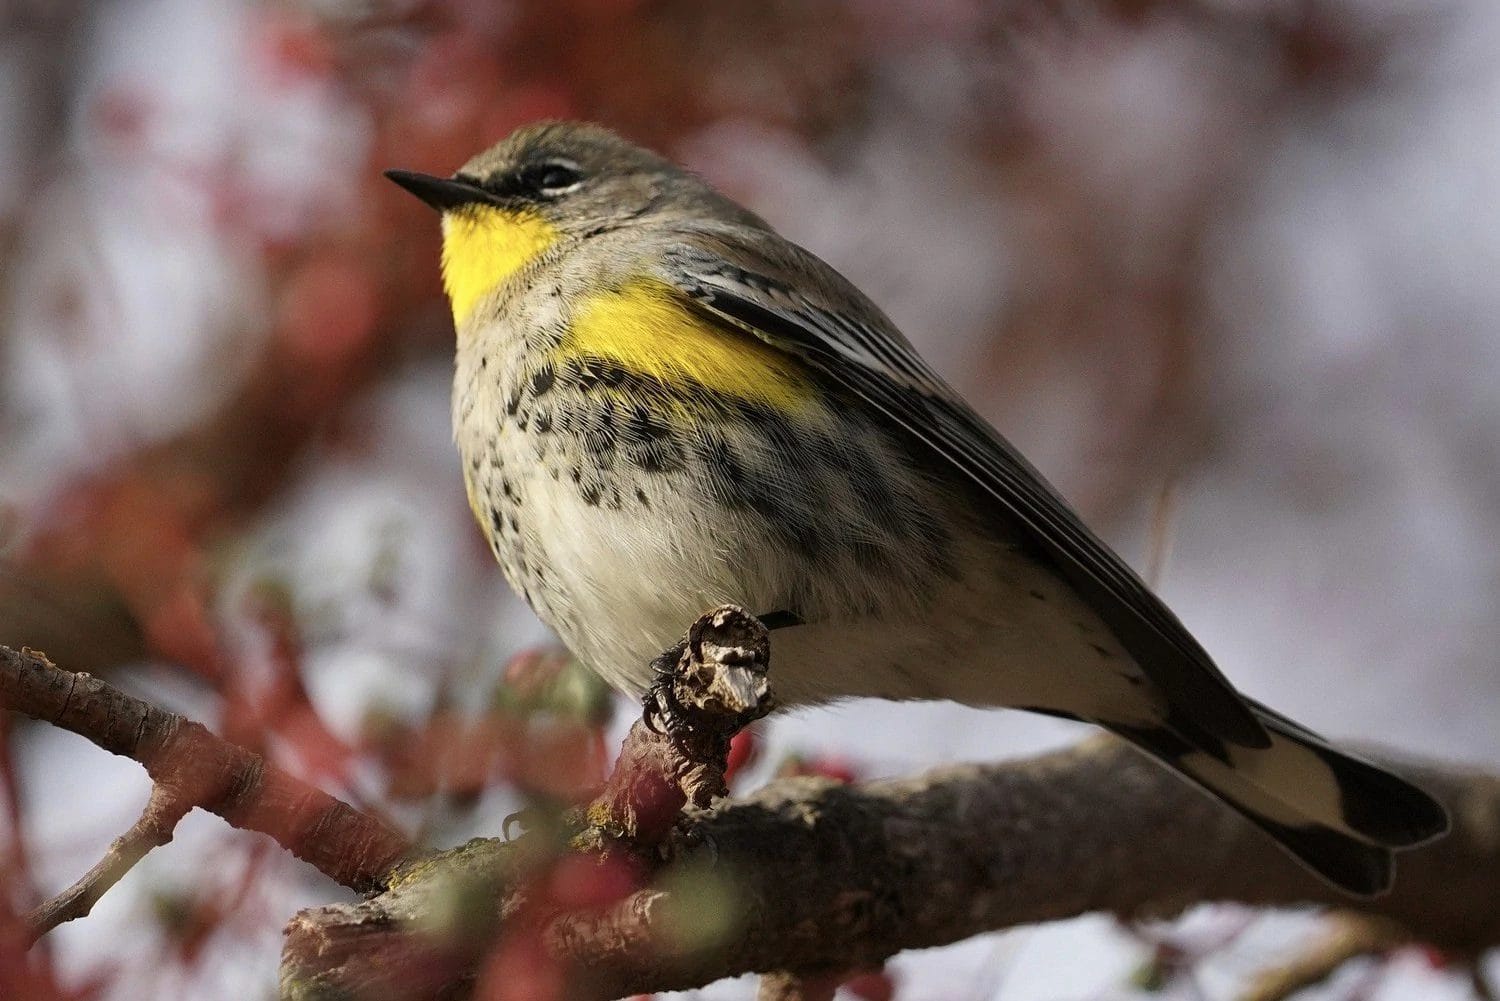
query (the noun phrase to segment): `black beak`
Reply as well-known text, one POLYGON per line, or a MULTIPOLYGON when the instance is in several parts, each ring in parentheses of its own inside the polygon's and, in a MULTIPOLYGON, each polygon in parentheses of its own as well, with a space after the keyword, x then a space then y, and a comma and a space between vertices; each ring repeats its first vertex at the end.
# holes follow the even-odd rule
POLYGON ((386 177, 411 193, 433 208, 443 211, 469 204, 493 201, 492 195, 476 185, 462 180, 442 178, 424 174, 400 170, 389 170, 384 173, 386 177))

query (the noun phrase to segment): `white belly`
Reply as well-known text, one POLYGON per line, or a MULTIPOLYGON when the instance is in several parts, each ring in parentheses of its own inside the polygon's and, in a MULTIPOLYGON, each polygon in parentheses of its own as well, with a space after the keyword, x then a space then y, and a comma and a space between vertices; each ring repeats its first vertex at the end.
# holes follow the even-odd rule
POLYGON ((1139 672, 1102 623, 1052 574, 1000 544, 971 537, 959 541, 961 570, 957 577, 945 577, 927 596, 892 592, 884 606, 856 613, 848 603, 855 567, 809 576, 802 557, 748 516, 709 523, 702 501, 686 484, 669 477, 622 498, 620 507, 587 503, 565 472, 531 479, 521 522, 522 543, 529 553, 545 550, 551 580, 544 596, 533 594, 533 606, 575 654, 619 690, 638 695, 652 680, 650 662, 679 639, 698 616, 721 603, 739 604, 758 614, 791 609, 808 621, 772 635, 772 685, 783 704, 802 704, 859 695, 899 699, 950 699, 977 705, 1035 707, 1146 720, 1154 713, 1142 699, 1139 672))
POLYGON ((736 603, 756 614, 790 611, 806 624, 777 631, 772 638, 772 681, 778 697, 788 705, 854 696, 954 700, 978 705, 1036 707, 1123 721, 1156 713, 1136 667, 1102 622, 1058 578, 961 510, 962 491, 946 489, 907 469, 889 440, 867 430, 839 463, 777 453, 748 431, 732 442, 750 477, 772 493, 759 504, 725 504, 704 459, 646 474, 614 457, 593 456, 556 427, 538 434, 535 411, 508 412, 502 394, 464 394, 462 373, 455 402, 455 427, 471 502, 510 581, 577 656, 623 692, 638 693, 652 682, 651 660, 679 640, 695 618, 717 604, 736 603))

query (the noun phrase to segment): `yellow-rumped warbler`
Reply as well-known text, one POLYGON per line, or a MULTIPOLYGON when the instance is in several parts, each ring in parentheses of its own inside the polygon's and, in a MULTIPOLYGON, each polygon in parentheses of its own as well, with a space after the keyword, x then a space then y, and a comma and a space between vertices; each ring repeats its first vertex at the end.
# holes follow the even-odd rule
POLYGON ((1326 880, 1357 894, 1380 893, 1392 880, 1392 850, 1421 844, 1446 830, 1446 812, 1426 794, 1384 770, 1335 750, 1311 732, 1238 694, 1176 617, 1080 520, 1040 475, 936 375, 880 310, 836 271, 685 170, 596 126, 550 122, 521 129, 446 179, 392 170, 387 176, 443 213, 443 276, 458 332, 453 418, 470 504, 511 583, 581 660, 622 690, 640 694, 654 681, 649 663, 707 608, 729 602, 792 624, 774 638, 776 691, 792 705, 860 695, 1016 707, 1093 722, 1127 739, 1251 819, 1326 880))

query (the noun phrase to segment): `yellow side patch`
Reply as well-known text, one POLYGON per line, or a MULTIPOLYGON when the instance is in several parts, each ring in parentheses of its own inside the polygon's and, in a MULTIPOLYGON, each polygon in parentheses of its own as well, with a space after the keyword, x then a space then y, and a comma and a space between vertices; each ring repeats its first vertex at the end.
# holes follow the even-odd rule
POLYGON ((442 257, 443 283, 451 304, 456 326, 461 326, 482 299, 553 244, 559 235, 551 224, 531 213, 513 213, 490 205, 473 205, 445 212, 442 221, 444 239, 442 257))
POLYGON ((559 348, 560 357, 589 357, 612 361, 632 372, 651 377, 670 385, 687 379, 717 393, 770 405, 782 410, 797 410, 816 398, 816 387, 798 361, 743 332, 714 324, 692 311, 676 289, 659 281, 643 279, 594 295, 574 312, 569 333, 559 348))

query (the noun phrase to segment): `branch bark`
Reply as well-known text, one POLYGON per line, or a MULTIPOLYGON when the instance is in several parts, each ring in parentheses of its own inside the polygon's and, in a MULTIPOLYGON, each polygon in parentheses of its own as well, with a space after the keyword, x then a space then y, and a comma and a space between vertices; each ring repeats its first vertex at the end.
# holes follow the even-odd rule
POLYGON ((407 838, 378 820, 267 763, 261 756, 218 737, 202 725, 128 695, 92 676, 59 669, 40 653, 0 646, 0 706, 84 736, 100 747, 141 763, 155 783, 150 803, 132 829, 113 844, 105 857, 71 888, 33 912, 33 932, 39 935, 62 921, 85 915, 96 899, 152 848, 169 842, 177 821, 195 806, 216 814, 233 826, 269 835, 286 849, 341 884, 361 892, 379 888, 392 866, 411 851, 407 838))
MULTIPOLYGON (((750 971, 791 971, 802 976, 876 965, 898 951, 953 942, 987 931, 1103 911, 1128 919, 1169 916, 1202 901, 1237 901, 1256 906, 1323 904, 1390 918, 1420 938, 1459 954, 1471 954, 1500 941, 1500 778, 1410 763, 1401 769, 1439 796, 1453 812, 1454 832, 1437 843, 1402 856, 1394 892, 1373 902, 1352 902, 1307 874, 1256 829, 1121 744, 1101 737, 1075 749, 1022 762, 945 769, 912 779, 847 786, 809 777, 778 782, 745 799, 695 816, 696 845, 660 874, 653 885, 600 912, 562 915, 549 926, 548 947, 579 972, 578 996, 604 998, 697 986, 750 971)), ((363 903, 304 911, 289 924, 283 958, 283 998, 304 1001, 337 997, 461 997, 469 974, 461 962, 415 988, 404 978, 433 913, 450 913, 452 899, 492 893, 490 906, 467 914, 465 935, 485 941, 499 931, 514 848, 479 840, 404 874, 386 895, 363 903)))

